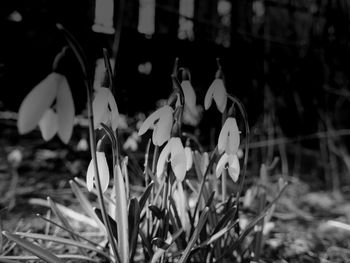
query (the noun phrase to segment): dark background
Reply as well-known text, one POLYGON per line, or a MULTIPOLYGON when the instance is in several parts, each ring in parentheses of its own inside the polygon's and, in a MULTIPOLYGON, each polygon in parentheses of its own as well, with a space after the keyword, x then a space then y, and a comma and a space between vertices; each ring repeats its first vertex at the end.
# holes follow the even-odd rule
MULTIPOLYGON (((320 116, 326 114, 331 118, 334 126, 338 128, 347 127, 349 110, 349 36, 349 19, 350 1, 314 0, 255 1, 231 0, 232 7, 230 15, 231 25, 226 29, 221 25, 217 7, 218 1, 195 1, 194 30, 195 39, 191 41, 177 39, 178 13, 178 1, 170 0, 157 0, 156 5, 156 29, 151 39, 137 32, 138 14, 138 1, 126 1, 123 13, 123 25, 119 52, 117 62, 117 101, 121 112, 131 115, 139 111, 148 111, 153 109, 157 100, 167 97, 171 90, 171 81, 170 77, 175 57, 180 57, 180 65, 191 69, 193 85, 197 93, 198 103, 203 104, 204 95, 214 77, 216 69, 216 56, 221 58, 226 78, 228 91, 242 99, 248 111, 251 125, 255 124, 264 112, 271 112, 279 121, 285 134, 290 135, 306 134, 317 131, 320 116), (149 76, 138 73, 138 65, 147 61, 152 62, 152 71, 149 76), (230 37, 230 45, 223 46, 220 39, 230 37)), ((95 33, 91 30, 94 14, 94 1, 60 1, 56 0, 8 1, 0 2, 0 99, 3 109, 16 111, 24 97, 34 86, 50 72, 53 59, 66 43, 54 25, 59 22, 75 35, 88 55, 91 64, 102 55, 101 48, 105 47, 111 52, 114 36, 95 33), (16 10, 22 17, 22 21, 18 22, 11 21, 8 16, 16 10)), ((85 95, 77 63, 72 55, 65 68, 66 73, 72 88, 78 112, 85 108, 85 95)), ((119 1, 115 1, 115 14, 119 12, 119 1)))

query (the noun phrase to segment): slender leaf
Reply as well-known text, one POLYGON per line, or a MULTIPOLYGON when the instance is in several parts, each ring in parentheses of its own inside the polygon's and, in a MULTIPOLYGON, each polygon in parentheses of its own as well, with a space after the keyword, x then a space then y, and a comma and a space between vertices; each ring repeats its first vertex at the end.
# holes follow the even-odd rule
POLYGON ((102 255, 108 259, 111 259, 109 255, 105 252, 93 246, 84 243, 69 239, 56 236, 48 235, 33 233, 16 232, 14 235, 15 235, 21 240, 25 240, 20 238, 19 237, 19 236, 29 238, 43 240, 50 241, 75 247, 82 248, 89 250, 94 251, 102 255))
MULTIPOLYGON (((75 235, 81 239, 86 241, 97 247, 101 247, 99 248, 103 249, 105 248, 100 245, 87 238, 86 238, 75 232, 72 232, 68 229, 67 229, 63 226, 59 224, 48 218, 46 218, 42 216, 39 214, 35 215, 39 217, 42 219, 48 223, 48 224, 52 224, 66 231, 71 233, 71 234, 75 235)), ((47 235, 49 235, 49 233, 44 233, 47 235)), ((49 209, 48 211, 50 211, 49 209)))
MULTIPOLYGON (((13 262, 17 263, 19 261, 12 261, 15 260, 27 260, 25 261, 32 260, 36 260, 39 258, 35 256, 0 256, 0 262, 7 263, 13 263, 13 262)), ((58 258, 63 259, 84 260, 82 261, 87 262, 85 261, 93 262, 100 262, 100 260, 94 259, 93 259, 90 257, 85 256, 81 255, 76 255, 64 254, 62 255, 56 255, 58 258)))
POLYGON ((18 235, 9 233, 3 230, 2 234, 8 238, 16 243, 24 249, 39 257, 40 258, 49 263, 65 263, 62 260, 53 254, 37 245, 34 244, 24 239, 20 238, 20 236, 18 235))
POLYGON ((146 203, 146 202, 150 195, 152 189, 154 185, 154 183, 152 180, 149 185, 147 187, 140 199, 139 203, 140 207, 140 210, 142 210, 146 203))
POLYGON ((178 263, 182 263, 186 262, 190 254, 190 253, 196 242, 202 229, 205 224, 208 217, 209 209, 209 207, 205 207, 199 219, 199 221, 196 228, 195 229, 194 233, 193 233, 189 242, 181 257, 178 262, 178 263))
POLYGON ((106 229, 102 222, 104 221, 102 219, 97 217, 91 204, 81 190, 75 181, 71 180, 69 182, 72 190, 74 194, 78 200, 81 206, 88 215, 95 220, 98 226, 103 233, 106 233, 106 229))
MULTIPOLYGON (((79 238, 75 235, 71 233, 75 231, 73 229, 70 225, 65 217, 58 208, 53 200, 49 197, 47 199, 49 204, 51 208, 51 209, 55 215, 60 221, 65 228, 69 230, 68 232, 72 239, 76 240, 74 241, 79 241, 79 238)), ((80 251, 85 255, 86 257, 86 253, 84 251, 80 251)))
POLYGON ((164 212, 158 207, 154 205, 150 205, 147 207, 151 210, 152 214, 160 220, 162 220, 164 217, 164 212))
MULTIPOLYGON (((116 238, 117 242, 118 240, 118 228, 117 224, 113 218, 111 218, 108 214, 108 220, 109 220, 113 236, 116 238)), ((101 209, 97 208, 93 208, 94 211, 96 216, 98 217, 98 219, 102 221, 102 214, 101 209)))
POLYGON ((128 226, 127 203, 127 199, 126 195, 125 186, 122 173, 118 163, 114 168, 114 185, 116 201, 116 211, 115 216, 118 227, 118 241, 119 239, 118 245, 120 257, 122 262, 129 262, 129 256, 130 258, 129 249, 128 226))
POLYGON ((141 212, 139 203, 136 198, 132 198, 130 202, 129 209, 129 216, 128 218, 129 222, 129 226, 133 226, 129 228, 129 234, 130 254, 130 260, 133 261, 133 258, 136 250, 138 233, 139 233, 140 215, 141 212))

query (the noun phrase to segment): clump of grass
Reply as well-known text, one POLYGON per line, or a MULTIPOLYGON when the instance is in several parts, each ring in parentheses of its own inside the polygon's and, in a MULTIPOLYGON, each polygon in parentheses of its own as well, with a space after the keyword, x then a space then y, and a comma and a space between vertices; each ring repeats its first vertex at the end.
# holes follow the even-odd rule
MULTIPOLYGON (((242 228, 240 220, 245 211, 241 203, 248 162, 249 144, 249 125, 245 108, 238 98, 227 93, 223 70, 217 59, 218 70, 205 98, 204 106, 207 110, 214 101, 222 120, 222 128, 218 138, 217 146, 209 152, 204 152, 196 137, 182 129, 185 113, 197 114, 197 102, 195 93, 191 84, 191 76, 188 69, 178 67, 179 61, 176 59, 171 77, 173 86, 165 105, 156 110, 144 121, 139 130, 139 137, 152 129, 152 138, 148 143, 145 154, 143 175, 145 184, 143 193, 139 196, 131 196, 128 174, 128 157, 121 154, 119 147, 118 126, 119 114, 117 104, 113 92, 115 88, 114 76, 107 51, 103 50, 107 76, 95 94, 92 87, 92 79, 86 57, 77 41, 66 29, 58 25, 69 45, 56 58, 52 75, 35 87, 21 105, 18 124, 21 133, 31 132, 38 124, 45 140, 49 140, 57 133, 64 143, 68 143, 73 127, 73 121, 65 122, 65 118, 72 119, 74 112, 69 88, 64 76, 56 69, 65 57, 67 48, 71 49, 79 62, 86 89, 87 98, 91 161, 87 171, 86 183, 78 179, 70 181, 70 185, 85 214, 78 216, 88 221, 104 237, 98 243, 77 232, 69 221, 71 211, 48 198, 48 205, 56 218, 39 216, 46 224, 55 226, 68 235, 63 237, 49 231, 43 234, 17 232, 13 233, 2 231, 3 236, 46 262, 62 262, 67 259, 98 262, 102 261, 117 262, 234 262, 249 258, 259 260, 262 238, 263 221, 287 185, 283 182, 270 202, 266 202, 266 192, 260 191, 258 197, 262 199, 251 221, 242 228), (37 240, 60 244, 77 248, 76 254, 72 255, 54 253, 39 244, 37 240), (94 207, 83 191, 84 187, 97 196, 99 207, 94 207), (110 145, 112 150, 112 164, 108 163, 104 149, 105 145, 110 145), (230 179, 236 187, 234 191, 227 186, 230 179), (256 242, 247 242, 247 237, 253 237, 256 242), (239 151, 243 151, 243 161, 239 157, 239 151), (96 129, 103 130, 97 138, 96 129), (240 135, 239 126, 244 126, 243 131, 240 135), (189 170, 195 175, 190 178, 189 170), (55 92, 56 96, 47 90, 55 92)), ((29 261, 33 256, 11 256, 1 255, 0 260, 7 262, 24 259, 29 261)))

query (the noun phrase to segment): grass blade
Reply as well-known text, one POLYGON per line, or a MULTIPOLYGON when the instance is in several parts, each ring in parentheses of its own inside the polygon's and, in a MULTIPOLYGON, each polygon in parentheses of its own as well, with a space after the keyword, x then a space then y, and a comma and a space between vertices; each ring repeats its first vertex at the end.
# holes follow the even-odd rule
POLYGON ((37 256, 45 261, 49 263, 63 263, 65 262, 53 254, 42 248, 26 240, 19 237, 19 235, 9 233, 5 231, 1 233, 9 239, 13 241, 24 249, 37 256))
POLYGON ((141 211, 145 205, 147 200, 149 197, 151 192, 154 185, 154 184, 153 180, 147 187, 140 199, 139 203, 140 209, 141 211))
MULTIPOLYGON (((0 262, 9 263, 18 263, 18 261, 13 261, 16 260, 27 260, 25 261, 32 260, 36 260, 39 258, 35 256, 0 256, 0 262)), ((84 260, 82 261, 87 262, 95 262, 97 263, 101 261, 99 260, 93 259, 90 257, 79 255, 61 254, 63 255, 56 255, 58 258, 63 259, 84 260)))
POLYGON ((91 204, 81 190, 75 181, 70 180, 69 182, 72 190, 74 194, 78 200, 81 206, 88 215, 95 220, 98 226, 103 233, 106 233, 106 229, 103 224, 102 221, 103 221, 101 218, 101 220, 97 217, 91 204))
POLYGON ((129 249, 128 226, 127 202, 125 187, 125 183, 124 182, 122 172, 118 163, 114 168, 114 185, 116 201, 116 212, 115 216, 118 228, 118 238, 119 242, 118 243, 119 253, 121 258, 121 262, 129 262, 129 249))
POLYGON ((19 236, 29 238, 50 241, 57 243, 63 244, 75 247, 82 248, 96 252, 110 260, 112 260, 111 259, 110 255, 103 251, 93 246, 84 243, 69 239, 50 235, 47 235, 34 233, 16 232, 14 235, 18 236, 19 239, 22 240, 19 236))
POLYGON ((209 211, 209 207, 205 207, 199 219, 199 221, 196 228, 195 228, 194 232, 191 237, 191 238, 178 263, 182 263, 186 262, 194 245, 197 240, 202 229, 205 224, 206 220, 207 220, 209 211))
POLYGON ((129 228, 129 234, 130 254, 130 261, 133 262, 133 258, 136 250, 137 241, 138 233, 139 233, 140 215, 141 212, 139 203, 136 198, 132 198, 130 202, 129 209, 129 216, 128 218, 129 222, 129 226, 133 226, 129 228))
MULTIPOLYGON (((113 236, 116 238, 116 239, 118 243, 118 236, 117 234, 118 228, 117 224, 114 219, 112 219, 108 214, 108 219, 110 223, 111 228, 113 236)), ((96 216, 102 221, 103 220, 102 215, 101 209, 97 208, 93 208, 96 216)))
MULTIPOLYGON (((65 228, 69 230, 68 232, 71 238, 74 240, 79 242, 79 238, 75 235, 71 233, 75 231, 73 229, 70 225, 65 217, 58 208, 53 200, 49 197, 48 196, 47 200, 51 208, 51 209, 55 215, 60 221, 65 228)), ((80 252, 86 256, 87 256, 86 252, 82 250, 80 252)))

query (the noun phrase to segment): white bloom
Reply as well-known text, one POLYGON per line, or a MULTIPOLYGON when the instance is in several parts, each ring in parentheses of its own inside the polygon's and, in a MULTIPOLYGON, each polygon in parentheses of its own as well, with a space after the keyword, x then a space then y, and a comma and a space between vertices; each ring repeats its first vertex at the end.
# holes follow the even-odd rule
POLYGON ((235 154, 237 153, 240 142, 240 137, 238 128, 237 123, 235 118, 230 117, 228 118, 227 118, 220 132, 218 140, 218 149, 220 154, 225 151, 228 154, 235 154))
POLYGON ((227 155, 229 154, 224 153, 221 157, 216 167, 216 175, 217 177, 221 176, 222 173, 224 169, 228 169, 228 173, 234 182, 236 182, 237 181, 239 176, 240 170, 239 159, 238 161, 237 155, 233 154, 227 155))
POLYGON ((213 98, 218 108, 218 110, 222 113, 223 113, 226 107, 227 101, 227 96, 226 89, 224 85, 223 80, 219 78, 216 78, 211 85, 208 90, 205 97, 204 105, 206 110, 211 106, 212 100, 213 98))
POLYGON ((103 123, 107 125, 111 125, 113 131, 115 131, 118 127, 119 118, 119 114, 116 102, 112 93, 108 88, 104 88, 102 87, 98 89, 97 89, 93 103, 94 125, 95 129, 99 127, 100 123, 103 123))
POLYGON ((184 94, 185 100, 185 107, 186 107, 193 113, 195 113, 197 111, 196 104, 196 95, 192 86, 189 80, 185 80, 181 82, 181 86, 184 94))
POLYGON ((170 160, 172 169, 178 181, 183 181, 184 178, 186 174, 186 164, 187 166, 186 155, 185 150, 179 137, 174 137, 172 138, 171 138, 163 149, 159 156, 158 162, 157 165, 157 175, 159 178, 162 174, 164 170, 165 165, 168 160, 170 154, 170 160))
POLYGON ((184 150, 185 150, 186 160, 186 171, 190 170, 193 164, 193 160, 192 151, 190 147, 185 147, 184 150))
POLYGON ((149 129, 154 125, 153 132, 152 140, 154 144, 160 146, 164 144, 170 137, 172 127, 173 123, 173 110, 170 106, 166 105, 152 113, 145 121, 144 121, 139 130, 138 135, 140 136, 142 135, 149 129))
MULTIPOLYGON (((105 154, 104 152, 96 152, 98 170, 101 186, 103 193, 107 190, 110 178, 110 175, 108 166, 105 154)), ((93 160, 91 160, 87 170, 87 175, 86 180, 87 188, 90 192, 93 188, 93 186, 95 182, 95 176, 96 178, 95 170, 93 162, 93 160)))
POLYGON ((71 137, 73 129, 75 111, 73 98, 66 77, 59 73, 54 72, 50 74, 35 87, 25 98, 20 106, 17 125, 20 134, 24 134, 30 132, 39 124, 40 129, 44 139, 49 140, 57 133, 60 139, 65 143, 67 143, 71 137), (55 105, 52 104, 56 101, 55 105))

